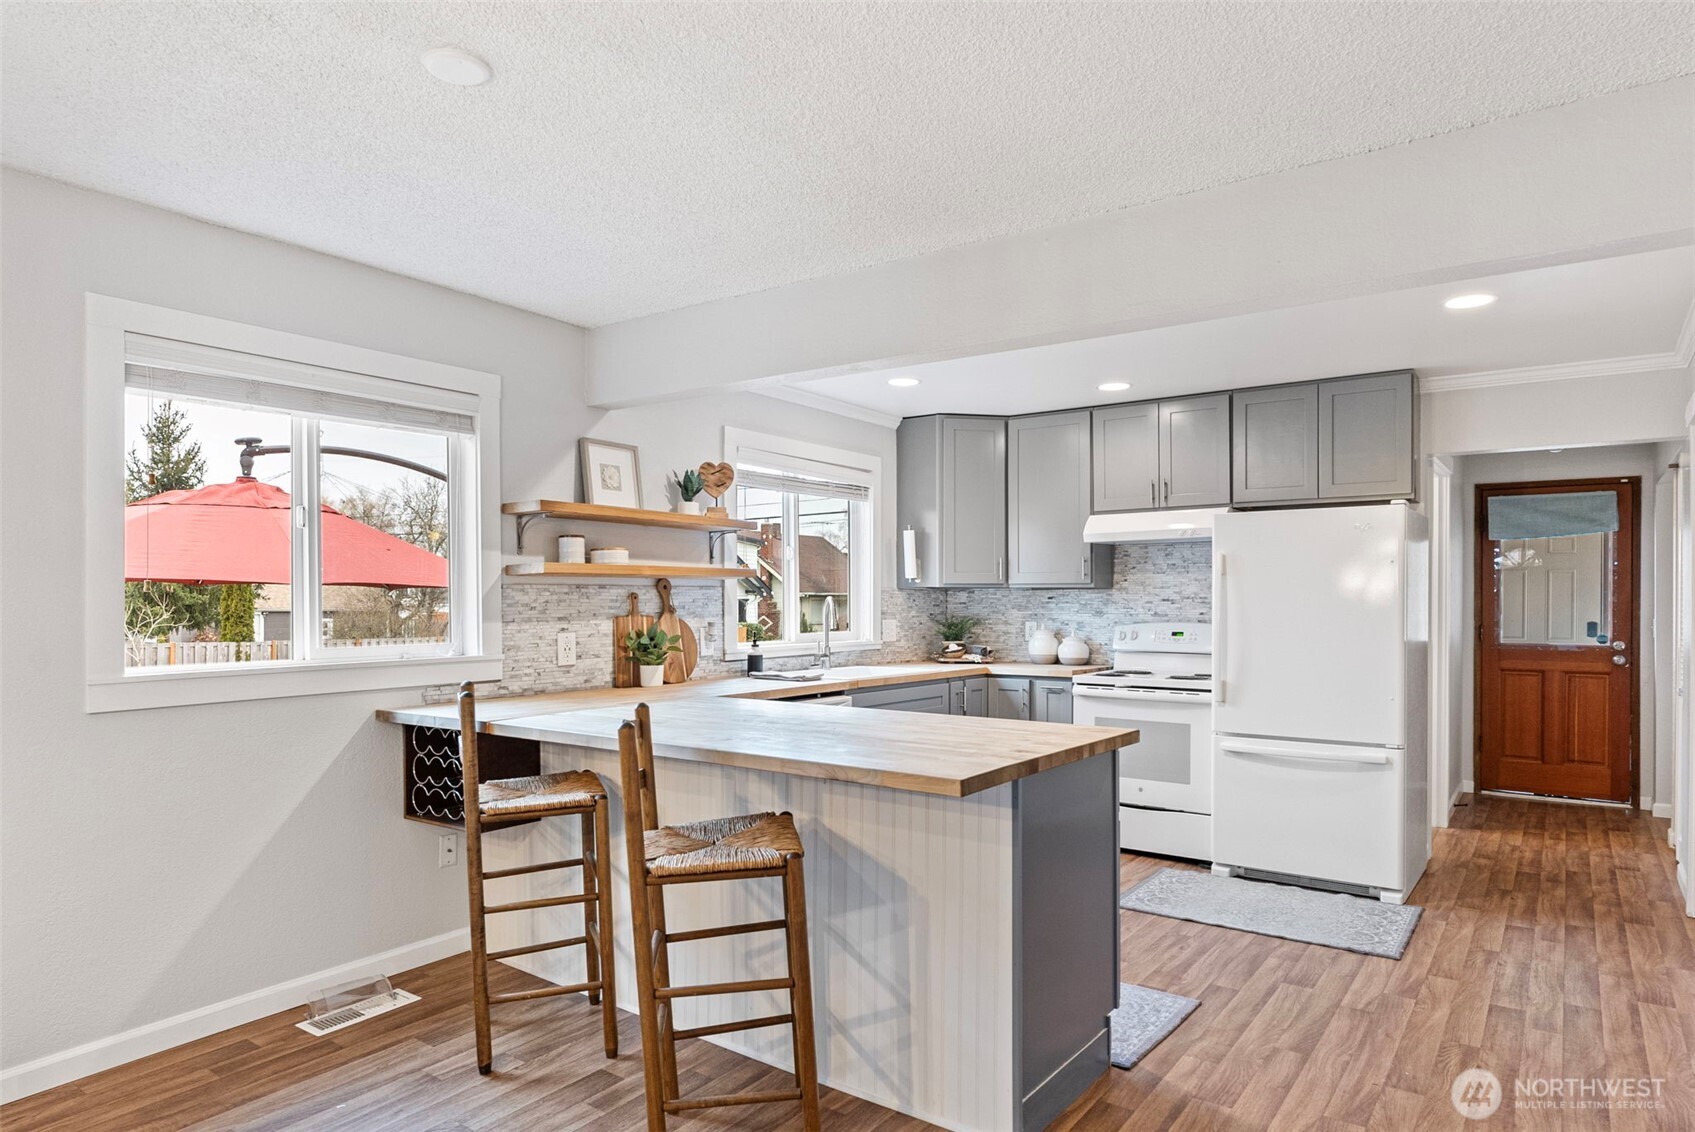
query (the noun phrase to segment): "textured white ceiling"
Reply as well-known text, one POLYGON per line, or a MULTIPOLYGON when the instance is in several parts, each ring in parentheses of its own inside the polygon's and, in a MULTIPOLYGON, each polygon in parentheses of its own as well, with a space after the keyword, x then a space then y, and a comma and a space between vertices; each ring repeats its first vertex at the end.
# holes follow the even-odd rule
POLYGON ((793 384, 793 388, 896 417, 942 412, 1025 413, 1411 367, 1427 378, 1673 353, 1695 297, 1695 249, 1685 247, 1531 270, 1436 287, 1417 288, 1245 315, 866 373, 848 374, 793 384), (1441 305, 1447 297, 1479 291, 1498 295, 1495 305, 1452 312, 1441 305), (897 374, 920 378, 917 387, 891 388, 886 381, 897 374), (1098 384, 1128 381, 1128 391, 1102 393, 1098 384))
POLYGON ((5 2, 0 157, 22 168, 426 279, 589 326, 926 253, 1424 137, 1686 72, 1695 60, 1695 15, 1688 4, 1349 3, 1113 4, 41 3, 5 2), (416 61, 421 49, 451 42, 487 56, 497 77, 483 89, 450 88, 429 78, 416 61))

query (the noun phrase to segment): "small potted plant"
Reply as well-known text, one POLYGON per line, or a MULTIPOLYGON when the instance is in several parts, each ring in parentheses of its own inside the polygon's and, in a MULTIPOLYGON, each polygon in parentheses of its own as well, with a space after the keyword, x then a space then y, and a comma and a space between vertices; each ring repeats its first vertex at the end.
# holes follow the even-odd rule
POLYGON ((763 671, 765 658, 759 650, 759 642, 769 639, 771 635, 765 626, 758 622, 742 622, 740 626, 745 640, 749 642, 750 647, 747 657, 747 672, 751 673, 763 671))
POLYGON ((982 622, 980 618, 963 615, 952 615, 937 619, 934 623, 942 638, 944 655, 962 652, 964 643, 982 622))
POLYGON ((704 503, 697 498, 703 493, 706 484, 697 470, 688 470, 680 473, 673 472, 671 478, 678 491, 678 501, 674 509, 677 514, 704 514, 704 503))
POLYGON ((668 634, 655 624, 643 630, 627 634, 623 644, 629 657, 638 667, 640 687, 657 687, 663 685, 665 663, 668 656, 681 651, 681 637, 668 634))

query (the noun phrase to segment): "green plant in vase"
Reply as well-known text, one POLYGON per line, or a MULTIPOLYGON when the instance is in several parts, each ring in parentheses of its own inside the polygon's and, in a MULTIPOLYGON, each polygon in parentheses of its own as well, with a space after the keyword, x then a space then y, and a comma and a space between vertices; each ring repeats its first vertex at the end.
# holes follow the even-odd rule
POLYGON ((627 655, 638 666, 640 687, 658 687, 664 683, 664 667, 668 656, 681 651, 681 637, 664 632, 658 625, 654 624, 643 630, 630 632, 625 636, 624 645, 627 655))
POLYGON ((704 481, 699 472, 691 469, 680 473, 674 471, 670 477, 678 492, 679 501, 675 509, 677 513, 692 514, 703 514, 705 505, 697 498, 705 491, 704 481))
POLYGON ((944 652, 957 651, 982 623, 982 619, 965 615, 950 615, 935 620, 934 624, 942 638, 944 648, 944 652))

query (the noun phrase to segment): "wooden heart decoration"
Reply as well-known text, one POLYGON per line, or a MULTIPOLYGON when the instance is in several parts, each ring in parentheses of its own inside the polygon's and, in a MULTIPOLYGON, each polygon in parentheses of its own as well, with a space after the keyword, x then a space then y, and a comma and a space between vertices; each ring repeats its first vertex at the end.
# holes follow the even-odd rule
POLYGON ((705 493, 715 499, 721 499, 733 484, 735 478, 734 467, 727 463, 716 463, 706 462, 699 466, 698 471, 703 483, 705 493))

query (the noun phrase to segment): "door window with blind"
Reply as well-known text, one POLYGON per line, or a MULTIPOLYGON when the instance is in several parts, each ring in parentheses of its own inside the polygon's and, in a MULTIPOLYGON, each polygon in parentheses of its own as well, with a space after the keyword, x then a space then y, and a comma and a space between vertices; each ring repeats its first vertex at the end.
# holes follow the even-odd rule
POLYGON ((828 621, 833 646, 876 643, 876 604, 871 516, 879 463, 873 458, 727 431, 726 457, 737 469, 732 501, 737 518, 756 523, 757 529, 736 534, 736 563, 754 574, 729 583, 727 618, 737 629, 726 636, 729 651, 744 651, 752 639, 761 640, 761 648, 818 645, 828 621))
POLYGON ((107 646, 122 651, 125 675, 157 674, 174 669, 297 667, 302 663, 461 656, 480 647, 475 587, 477 398, 472 395, 129 333, 125 338, 123 438, 123 637, 107 646))

